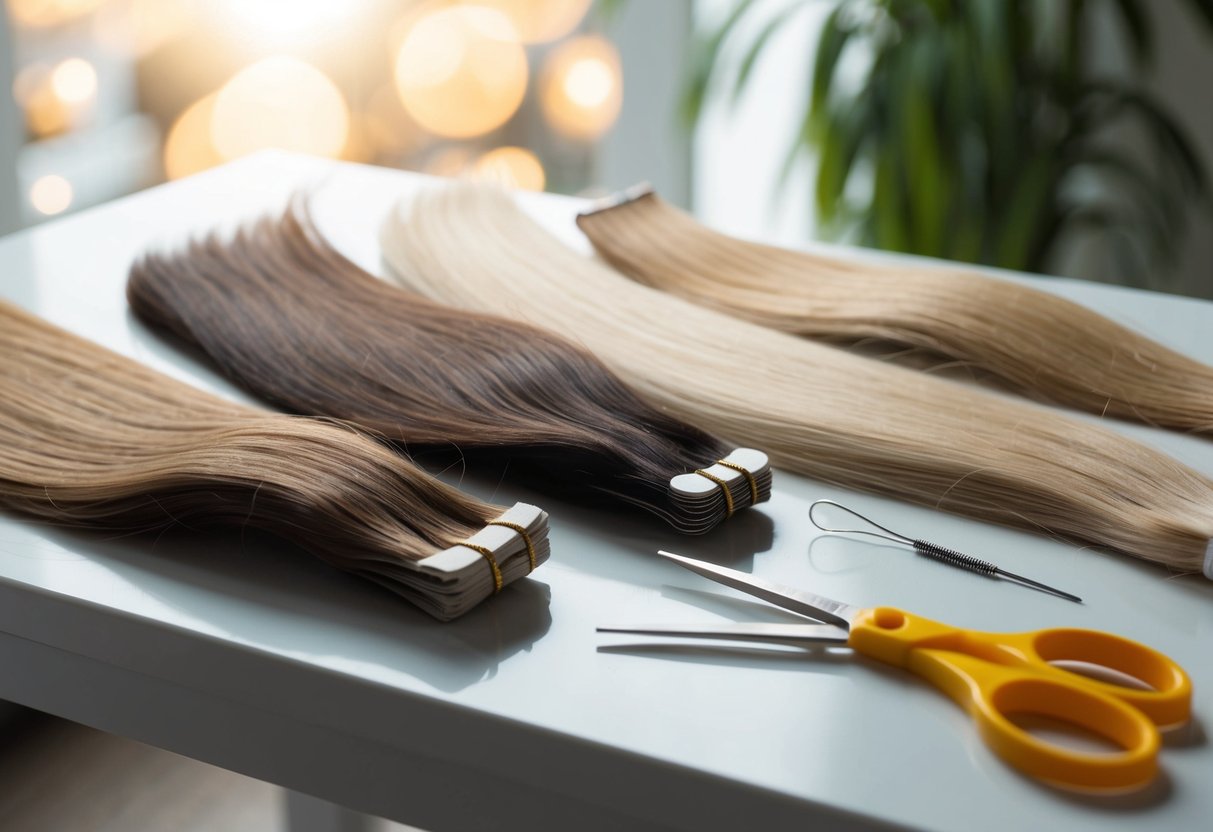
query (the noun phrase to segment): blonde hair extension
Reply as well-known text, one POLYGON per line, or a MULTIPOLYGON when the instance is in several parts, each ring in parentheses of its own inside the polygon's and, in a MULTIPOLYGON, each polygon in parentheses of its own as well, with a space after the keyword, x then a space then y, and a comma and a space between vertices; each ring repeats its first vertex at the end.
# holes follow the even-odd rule
POLYGON ((441 483, 376 441, 345 424, 263 412, 201 392, 0 301, 0 507, 56 524, 129 533, 151 532, 175 526, 258 528, 297 543, 331 565, 381 583, 441 620, 455 617, 520 577, 548 556, 546 513, 521 503, 506 512, 441 483), (519 524, 526 536, 497 523, 519 524))
POLYGON ((911 348, 925 355, 985 371, 1031 397, 1078 409, 1175 429, 1213 433, 1213 367, 1193 360, 1073 302, 1026 286, 953 268, 894 267, 854 262, 742 240, 713 231, 646 189, 637 189, 581 215, 576 222, 607 262, 635 280, 706 306, 777 330, 832 341, 911 348))
POLYGON ((502 310, 579 341, 653 403, 725 437, 756 443, 768 451, 775 465, 828 482, 887 494, 971 516, 1099 544, 1180 569, 1199 570, 1213 529, 1213 482, 1162 453, 1106 430, 950 381, 864 358, 733 318, 639 284, 565 247, 497 190, 465 185, 426 192, 404 201, 387 217, 380 238, 394 278, 431 298, 468 308, 502 310))

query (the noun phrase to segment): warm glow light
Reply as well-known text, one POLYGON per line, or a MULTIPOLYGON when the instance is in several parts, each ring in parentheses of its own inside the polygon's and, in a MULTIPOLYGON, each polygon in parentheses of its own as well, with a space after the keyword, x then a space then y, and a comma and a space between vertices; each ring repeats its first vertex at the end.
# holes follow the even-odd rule
POLYGON ((227 18, 227 26, 238 33, 252 35, 258 42, 280 45, 327 38, 347 23, 358 19, 364 10, 365 0, 222 0, 213 6, 227 18))
POLYGON ((35 136, 41 138, 64 132, 72 126, 73 110, 57 93, 52 83, 52 72, 46 64, 36 63, 25 67, 17 74, 13 84, 13 97, 23 110, 28 131, 35 136))
POLYGON ((499 127, 515 113, 525 94, 528 74, 526 55, 508 18, 496 11, 478 6, 452 6, 427 13, 413 23, 398 52, 395 68, 395 80, 402 103, 409 115, 428 130, 445 137, 464 138, 480 135, 499 127))
POLYGON ((25 103, 25 114, 27 126, 33 135, 42 138, 65 132, 72 126, 73 115, 72 110, 62 99, 57 96, 48 78, 44 78, 42 83, 37 86, 28 97, 25 103))
POLYGON ((57 96, 66 103, 78 105, 90 101, 97 91, 97 74, 92 64, 82 58, 69 58, 56 66, 51 75, 51 84, 57 96))
POLYGON ((47 27, 61 24, 90 12, 103 4, 106 0, 8 0, 8 8, 13 20, 20 24, 33 27, 47 27))
POLYGON ((52 174, 40 177, 33 183, 29 194, 30 202, 39 213, 46 215, 55 215, 64 211, 71 205, 73 197, 73 190, 70 182, 61 176, 52 174))
POLYGON ((563 37, 573 30, 581 22, 590 6, 592 0, 474 0, 479 4, 496 10, 507 16, 516 30, 521 41, 528 44, 547 42, 563 37))
POLYGON ((607 63, 596 57, 587 57, 575 61, 568 69, 563 80, 563 89, 565 94, 574 104, 583 109, 589 109, 601 106, 610 96, 615 84, 615 79, 607 63))
POLYGON ((599 36, 583 36, 567 41, 552 52, 545 65, 542 93, 542 104, 545 115, 557 130, 573 138, 590 139, 599 136, 611 126, 618 116, 622 103, 622 77, 619 56, 612 44, 599 36))
POLYGON ((211 126, 216 94, 211 94, 195 102, 179 116, 168 132, 164 148, 164 166, 167 179, 178 179, 207 169, 223 162, 223 158, 215 148, 211 138, 211 126))
POLYGON ((93 20, 93 33, 98 43, 112 53, 127 57, 146 55, 185 33, 194 22, 200 11, 197 3, 190 0, 109 0, 99 10, 93 20))
POLYGON ((349 124, 349 112, 340 90, 323 72, 298 59, 279 56, 261 60, 240 71, 223 86, 216 98, 211 123, 211 138, 218 153, 226 159, 233 159, 261 149, 276 148, 330 157, 339 156, 347 140, 349 124))
POLYGON ((505 146, 490 151, 478 159, 472 170, 472 177, 478 180, 492 182, 508 188, 536 191, 542 191, 545 184, 545 172, 539 159, 530 151, 521 147, 505 146))
POLYGON ((388 83, 379 87, 366 102, 364 115, 367 138, 375 153, 401 157, 413 154, 422 149, 431 140, 431 135, 420 127, 405 111, 393 85, 388 83))

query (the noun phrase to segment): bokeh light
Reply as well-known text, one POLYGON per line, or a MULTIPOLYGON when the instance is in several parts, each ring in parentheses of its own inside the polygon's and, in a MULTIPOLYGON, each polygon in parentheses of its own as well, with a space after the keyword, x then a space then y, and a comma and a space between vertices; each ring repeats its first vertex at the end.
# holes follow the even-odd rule
POLYGON ((97 93, 97 74, 91 63, 79 58, 69 58, 52 67, 44 63, 37 63, 26 66, 17 75, 13 84, 13 98, 23 108, 27 128, 34 137, 42 138, 60 134, 87 121, 91 114, 91 105, 97 93))
POLYGON ((211 120, 211 137, 215 148, 224 159, 233 159, 265 148, 275 148, 329 157, 339 157, 346 143, 349 126, 349 112, 340 90, 324 73, 303 61, 283 55, 260 60, 237 73, 221 89, 217 95, 211 120))
POLYGON ((27 128, 33 136, 41 138, 51 136, 65 131, 73 125, 73 109, 57 93, 52 82, 52 68, 43 63, 36 63, 25 67, 17 74, 13 84, 13 98, 23 109, 27 128))
POLYGON ((375 153, 403 158, 421 150, 432 140, 431 135, 417 124, 406 112, 393 84, 388 83, 376 88, 363 107, 367 137, 375 153))
POLYGON ((505 15, 514 27, 521 42, 528 44, 549 42, 565 36, 575 29, 585 16, 591 4, 591 0, 474 0, 478 4, 495 10, 505 15))
POLYGON ((103 4, 107 0, 8 0, 8 10, 13 20, 19 24, 32 27, 47 27, 59 25, 91 12, 103 4))
POLYGON ((492 182, 506 188, 536 191, 543 191, 545 184, 545 172, 540 160, 529 149, 513 146, 504 146, 492 150, 480 157, 472 168, 472 177, 480 181, 492 182))
POLYGON ((622 74, 618 52, 610 42, 599 36, 588 35, 571 39, 557 47, 548 58, 543 72, 542 103, 544 114, 555 129, 568 136, 580 139, 596 138, 609 129, 618 116, 622 105, 622 74))
POLYGON ((111 53, 120 56, 145 56, 188 31, 198 15, 197 3, 186 0, 108 0, 97 12, 93 19, 93 34, 99 44, 111 53))
POLYGON ((484 134, 500 126, 516 112, 524 97, 528 76, 526 55, 508 18, 499 12, 480 6, 452 6, 430 11, 413 22, 399 50, 395 65, 395 80, 402 104, 411 117, 431 132, 445 137, 466 138, 484 134))
POLYGON ((242 37, 256 43, 281 46, 289 44, 296 45, 314 40, 331 39, 341 30, 360 18, 365 11, 366 3, 359 0, 217 0, 212 0, 211 9, 223 16, 225 26, 241 33, 242 37))
POLYGON ((63 212, 71 205, 73 198, 73 189, 70 182, 63 177, 55 174, 41 176, 32 184, 29 194, 29 199, 35 210, 44 215, 55 215, 63 212))
POLYGON ((168 132, 164 148, 164 167, 167 178, 171 180, 181 178, 207 169, 223 162, 223 158, 215 148, 211 135, 211 127, 216 95, 212 94, 197 100, 179 116, 168 132))
POLYGON ((74 57, 60 62, 51 73, 50 82, 55 93, 59 99, 68 104, 76 105, 85 104, 93 99, 97 91, 97 73, 92 64, 82 58, 74 57))

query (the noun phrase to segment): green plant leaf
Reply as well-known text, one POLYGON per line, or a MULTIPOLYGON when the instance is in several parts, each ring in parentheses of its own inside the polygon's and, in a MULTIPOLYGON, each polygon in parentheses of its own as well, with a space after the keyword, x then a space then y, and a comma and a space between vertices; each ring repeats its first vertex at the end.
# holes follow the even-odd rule
MULTIPOLYGON (((840 216, 845 188, 864 140, 870 133, 868 118, 870 107, 867 97, 860 97, 831 106, 838 110, 823 120, 823 129, 816 142, 818 154, 815 197, 818 214, 827 223, 836 221, 840 216)), ((787 181, 786 172, 782 180, 787 181)))
POLYGON ((689 65, 688 78, 679 106, 682 123, 688 127, 694 125, 702 115, 714 69, 719 61, 724 45, 734 31, 738 23, 751 7, 754 0, 740 0, 728 16, 714 29, 710 30, 706 35, 699 35, 694 38, 688 52, 689 65))
POLYGON ((871 242, 880 248, 895 251, 909 251, 910 234, 906 220, 908 214, 902 199, 899 174, 893 157, 886 153, 877 159, 872 201, 870 226, 871 242))
POLYGON ((1189 4, 1194 14, 1203 19, 1204 24, 1213 30, 1213 0, 1190 0, 1189 4))
POLYGON ((1117 9, 1126 36, 1132 48, 1138 64, 1144 68, 1153 65, 1154 56, 1153 27, 1149 17, 1138 0, 1113 0, 1113 5, 1117 9))
POLYGON ((1208 175, 1198 155, 1180 128, 1157 99, 1144 91, 1111 81, 1096 81, 1085 86, 1085 98, 1100 105, 1100 109, 1091 116, 1090 127, 1097 128, 1127 114, 1137 117, 1153 138, 1162 158, 1174 166, 1179 183, 1190 197, 1207 201, 1210 193, 1208 175))
POLYGON ((906 45, 900 79, 901 150, 904 159, 903 178, 906 184, 912 231, 911 251, 935 256, 942 252, 946 209, 951 200, 951 175, 940 159, 941 135, 935 124, 936 114, 931 104, 941 85, 941 79, 931 62, 937 57, 947 60, 947 53, 932 33, 921 31, 906 45))
POLYGON ((851 29, 843 25, 845 5, 839 4, 830 13, 825 20, 818 40, 813 70, 809 110, 810 125, 823 111, 834 81, 834 76, 841 56, 852 33, 851 29))
POLYGON ((1020 174, 1005 211, 1001 212, 996 243, 994 264, 1005 268, 1018 269, 1027 269, 1033 266, 1031 254, 1034 248, 1035 236, 1040 233, 1039 217, 1045 214, 1055 186, 1055 163, 1051 153, 1044 151, 1035 155, 1020 174))
POLYGON ((622 13, 624 8, 627 4, 628 0, 596 0, 593 5, 593 10, 599 22, 604 25, 612 23, 622 13))
POLYGON ((773 35, 782 28, 793 15, 803 10, 805 2, 797 2, 789 5, 775 14, 765 25, 751 43, 740 64, 733 84, 731 97, 733 104, 739 99, 749 81, 758 58, 764 50, 773 35))
POLYGON ((1085 203, 1067 206, 1057 219, 1057 228, 1063 233, 1070 236, 1087 232, 1096 232, 1115 247, 1119 255, 1118 268, 1112 280, 1107 281, 1148 288, 1159 283, 1135 239, 1136 218, 1121 207, 1099 203, 1085 203))

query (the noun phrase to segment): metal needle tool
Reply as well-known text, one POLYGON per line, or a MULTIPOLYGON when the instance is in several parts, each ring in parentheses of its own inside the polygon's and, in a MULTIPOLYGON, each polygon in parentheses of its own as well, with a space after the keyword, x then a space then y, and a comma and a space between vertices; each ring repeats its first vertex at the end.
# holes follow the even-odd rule
POLYGON ((818 528, 829 533, 867 535, 909 546, 919 555, 962 569, 990 577, 1004 578, 1054 595, 1081 604, 1083 599, 1075 595, 1000 568, 991 563, 924 540, 910 538, 890 530, 867 517, 835 501, 822 499, 812 503, 809 509, 809 520, 818 528), (833 506, 869 524, 881 532, 858 529, 833 528, 822 524, 814 517, 814 510, 821 505, 833 506))

